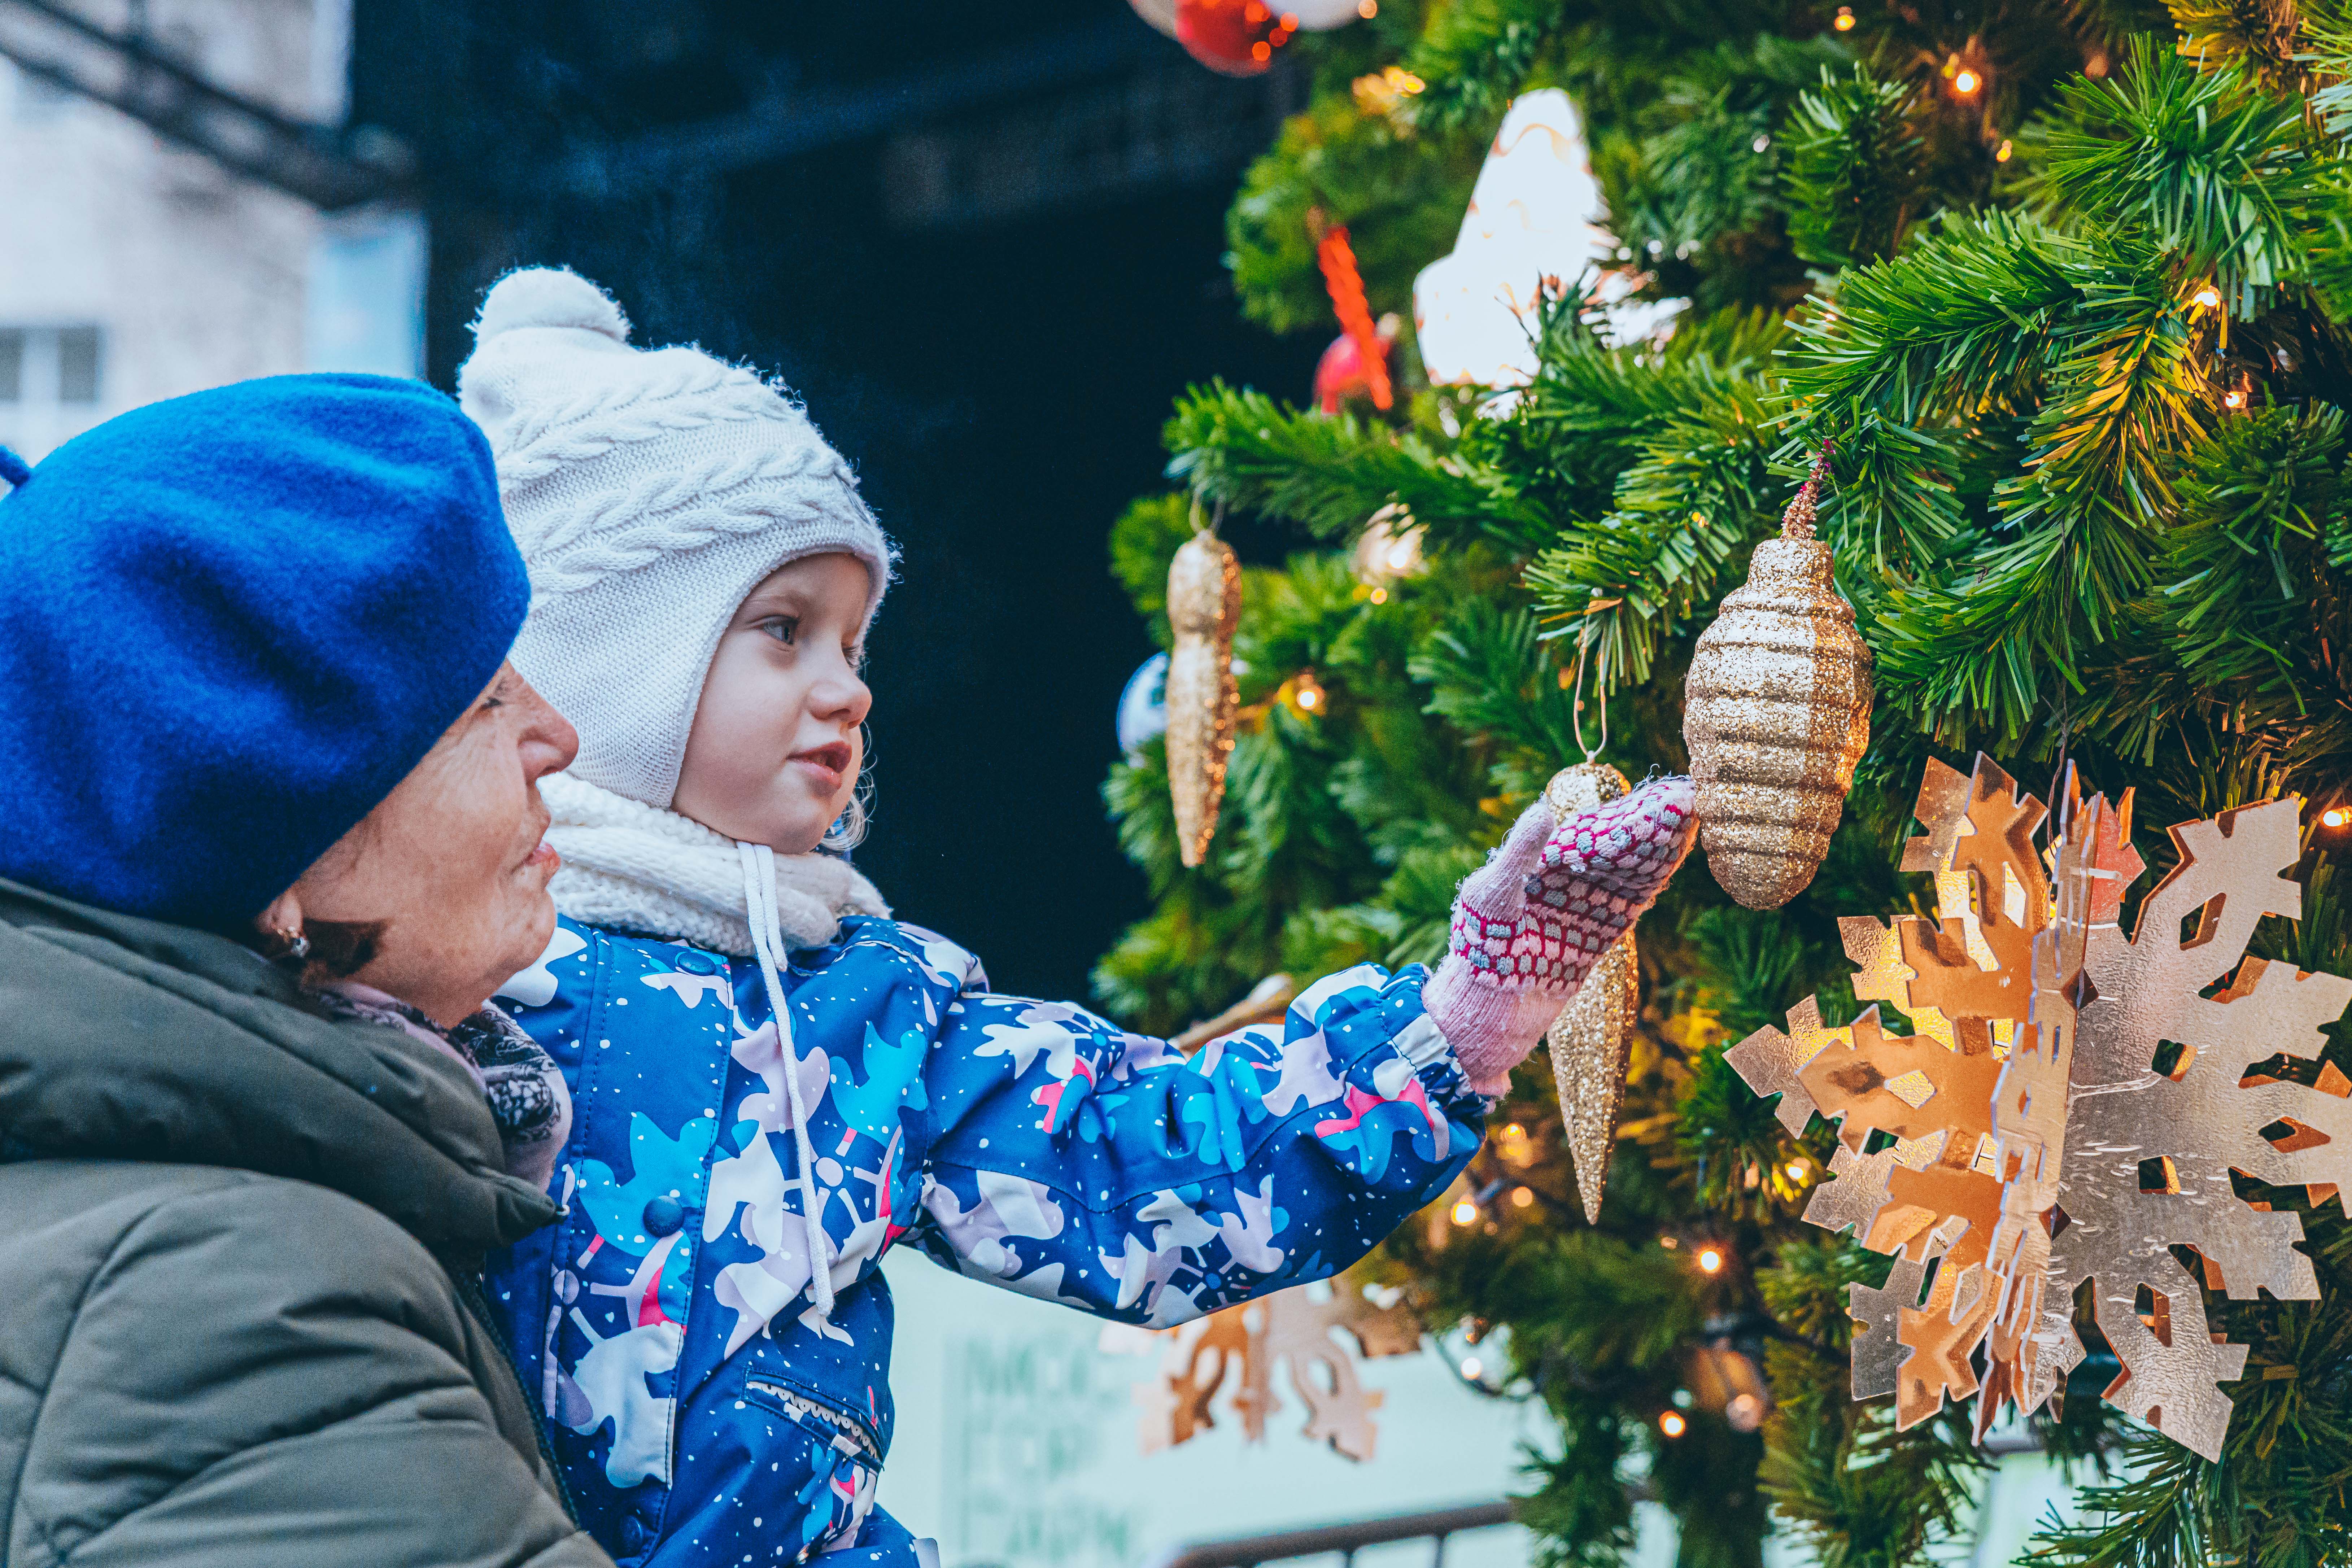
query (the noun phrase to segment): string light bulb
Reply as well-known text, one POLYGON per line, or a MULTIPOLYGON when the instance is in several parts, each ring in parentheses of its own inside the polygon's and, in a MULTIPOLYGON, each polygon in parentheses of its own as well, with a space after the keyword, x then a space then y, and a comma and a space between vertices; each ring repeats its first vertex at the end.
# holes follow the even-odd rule
POLYGON ((2224 395, 2222 400, 2224 406, 2232 410, 2243 409, 2248 400, 2246 392, 2241 387, 2229 389, 2224 395))
POLYGON ((1973 96, 1981 85, 1981 79, 1974 70, 1962 67, 1953 77, 1953 86, 1957 93, 1963 97, 1973 96))
POLYGON ((2331 828, 2344 826, 2348 820, 2352 820, 2352 815, 2342 808, 2332 808, 2323 813, 2321 818, 2323 825, 2331 828))
POLYGON ((1525 1126, 1514 1121, 1506 1125, 1496 1136, 1497 1152, 1507 1164, 1523 1165, 1530 1163, 1534 1156, 1532 1142, 1525 1126))
POLYGON ((1688 1422, 1678 1411, 1667 1410, 1659 1416, 1659 1426, 1663 1434, 1669 1439, 1677 1438, 1686 1432, 1688 1422))
POLYGON ((1293 689, 1293 700, 1299 710, 1311 715, 1321 710, 1326 702, 1327 694, 1310 669, 1300 673, 1295 679, 1293 689))
POLYGON ((1451 1218, 1457 1226, 1469 1226, 1476 1221, 1479 1212, 1477 1205, 1471 1198, 1465 1197, 1457 1201, 1451 1210, 1451 1218))
POLYGON ((1841 5, 1832 24, 1836 30, 1842 32, 1851 31, 1856 26, 1856 19, 1850 6, 1841 5))
POLYGON ((1357 14, 1361 19, 1370 20, 1377 16, 1379 9, 1377 0, 1358 0, 1357 14))
POLYGON ((2221 297, 2216 288, 2210 283, 2200 288, 2191 297, 2191 303, 2202 309, 2213 309, 2221 303, 2221 297))
POLYGON ((1510 1201, 1514 1207, 1523 1208, 1530 1206, 1535 1202, 1535 1194, 1531 1188, 1522 1185, 1513 1188, 1510 1194, 1510 1201))
POLYGON ((1804 1163, 1797 1161, 1790 1161, 1786 1167, 1786 1172, 1790 1181, 1803 1181, 1809 1169, 1804 1163))
POLYGON ((1720 1271, 1724 1265, 1724 1256, 1719 1248, 1710 1246, 1700 1250, 1696 1260, 1702 1273, 1713 1275, 1720 1271))
POLYGON ((2004 139, 2000 144, 1994 155, 1997 163, 2005 163, 2011 160, 2013 154, 2013 145, 2011 140, 2004 139))

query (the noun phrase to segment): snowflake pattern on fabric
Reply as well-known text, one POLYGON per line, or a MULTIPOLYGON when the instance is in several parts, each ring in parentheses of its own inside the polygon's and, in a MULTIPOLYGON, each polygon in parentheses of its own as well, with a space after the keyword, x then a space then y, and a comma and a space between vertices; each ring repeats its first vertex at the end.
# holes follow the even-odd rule
POLYGON ((1160 1328, 1339 1271, 1446 1188, 1475 1148, 1485 1107, 1421 1007, 1422 972, 1359 967, 1310 986, 1281 1021, 1213 1041, 1189 1060, 1167 1042, 1132 1035, 1075 1005, 994 994, 972 955, 937 934, 888 920, 852 920, 832 946, 797 953, 784 982, 793 1012, 791 1045, 780 1039, 755 963, 564 921, 546 955, 509 987, 518 1019, 559 1063, 574 1096, 574 1128, 554 1185, 564 1216, 492 1261, 490 1288, 587 1526, 623 1564, 797 1563, 835 1551, 913 1568, 912 1541, 871 1502, 894 1423, 887 1381, 892 1316, 879 1260, 901 1238, 965 1275, 1116 1321, 1160 1328), (793 1083, 806 1111, 827 1258, 809 1258, 793 1123, 793 1083), (836 1306, 819 1319, 809 1285, 814 1267, 828 1268, 836 1306))

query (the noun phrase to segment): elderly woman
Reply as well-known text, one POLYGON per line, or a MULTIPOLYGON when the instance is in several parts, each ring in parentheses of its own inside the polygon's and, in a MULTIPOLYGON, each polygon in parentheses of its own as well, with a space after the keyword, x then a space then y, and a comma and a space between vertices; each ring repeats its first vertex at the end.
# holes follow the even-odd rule
POLYGON ((606 1564, 572 1519, 479 1296, 479 1259, 554 1217, 541 1184, 570 1115, 559 1078, 485 999, 543 949, 553 923, 538 781, 572 758, 572 729, 502 662, 530 597, 482 438, 449 400, 420 385, 360 377, 281 377, 195 395, 129 414, 68 445, 32 472, 1 453, 0 730, 0 1559, 14 1563, 256 1565, 606 1564))

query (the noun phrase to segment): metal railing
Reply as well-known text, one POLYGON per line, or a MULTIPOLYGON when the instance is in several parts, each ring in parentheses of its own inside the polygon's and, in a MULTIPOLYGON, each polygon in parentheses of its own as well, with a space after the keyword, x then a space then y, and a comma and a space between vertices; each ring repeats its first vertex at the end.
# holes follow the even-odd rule
POLYGON ((1513 1522, 1515 1517, 1508 1500, 1496 1501, 1180 1546, 1153 1560, 1149 1568, 1253 1568, 1294 1559, 1337 1553, 1343 1568, 1351 1568, 1356 1552, 1370 1547, 1423 1539, 1433 1542, 1430 1568, 1443 1568, 1447 1540, 1454 1535, 1513 1522))

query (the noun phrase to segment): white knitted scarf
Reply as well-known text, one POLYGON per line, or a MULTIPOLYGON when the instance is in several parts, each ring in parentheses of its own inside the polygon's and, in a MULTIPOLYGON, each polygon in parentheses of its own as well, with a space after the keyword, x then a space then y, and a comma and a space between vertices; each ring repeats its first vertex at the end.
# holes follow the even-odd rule
MULTIPOLYGON (((756 957, 743 862, 736 842, 678 814, 642 804, 563 773, 541 779, 541 791, 553 818, 547 839, 564 860, 551 887, 558 909, 579 921, 691 942, 736 958, 756 957)), ((813 853, 774 857, 776 926, 789 949, 823 945, 835 938, 842 917, 856 914, 887 916, 889 908, 871 883, 842 859, 813 853)))

